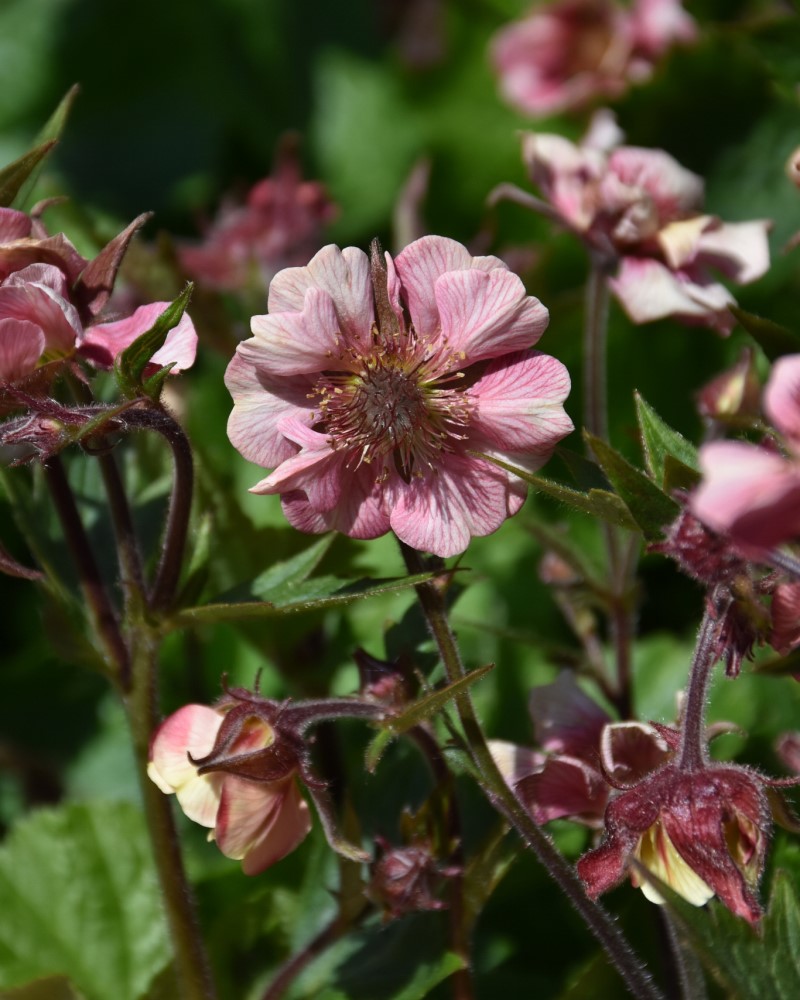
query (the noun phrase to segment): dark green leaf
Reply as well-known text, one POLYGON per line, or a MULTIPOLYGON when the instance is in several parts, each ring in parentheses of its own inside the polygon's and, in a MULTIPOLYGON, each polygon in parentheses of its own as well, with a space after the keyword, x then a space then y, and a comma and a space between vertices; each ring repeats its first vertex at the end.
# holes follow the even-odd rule
POLYGON ((782 355, 800 352, 800 335, 789 329, 771 320, 745 311, 737 306, 729 306, 730 310, 744 328, 756 341, 770 360, 774 360, 782 355))
POLYGON ((625 504, 618 496, 605 490, 590 489, 588 493, 583 493, 556 482, 534 474, 486 454, 475 452, 476 455, 518 476, 537 490, 579 511, 599 518, 620 527, 636 530, 638 526, 625 504))
POLYGON ((0 170, 0 207, 7 207, 12 205, 26 181, 36 168, 50 152, 56 144, 56 140, 50 140, 29 151, 13 162, 0 170))
POLYGON ((663 488, 668 495, 672 495, 675 490, 690 491, 700 482, 701 474, 694 468, 685 464, 671 455, 665 455, 664 459, 663 488))
MULTIPOLYGON (((118 383, 123 395, 134 398, 147 391, 142 380, 142 375, 153 354, 162 347, 168 334, 180 321, 188 305, 194 287, 192 283, 188 283, 181 294, 159 316, 151 328, 143 333, 116 357, 114 368, 118 383)), ((156 384, 160 392, 160 383, 156 384)))
POLYGON ((463 876, 464 904, 464 919, 466 930, 470 932, 491 895, 504 877, 521 851, 521 846, 516 838, 510 840, 508 836, 508 827, 503 823, 484 843, 471 858, 463 876))
POLYGON ((3 991, 0 995, 3 1000, 83 1000, 83 997, 67 977, 59 976, 49 976, 45 978, 40 978, 23 986, 3 991))
MULTIPOLYGON (((49 142, 56 143, 60 138, 79 90, 78 85, 73 85, 61 101, 36 138, 37 147, 44 145, 49 142)), ((34 188, 43 164, 44 158, 38 161, 21 186, 15 199, 16 207, 22 208, 25 204, 34 188)))
POLYGON ((665 459, 669 456, 690 469, 698 470, 697 449, 679 433, 667 425, 637 391, 635 397, 637 415, 647 468, 652 478, 661 486, 665 486, 665 459))
POLYGON ((676 501, 665 494, 651 479, 633 466, 609 444, 585 431, 585 438, 612 484, 647 539, 655 540, 661 537, 663 527, 676 517, 680 509, 676 501))
POLYGON ((414 576, 382 579, 366 579, 347 581, 331 576, 314 578, 286 589, 280 598, 272 601, 244 600, 233 602, 220 602, 183 610, 174 615, 168 626, 174 629, 197 624, 254 619, 317 611, 345 605, 373 596, 401 591, 433 578, 435 573, 422 573, 414 576))
POLYGON ((141 812, 128 803, 100 803, 39 811, 16 826, 0 851, 0 987, 13 987, 39 977, 59 975, 67 976, 87 1000, 138 1000, 152 980, 170 961, 168 935, 141 812))

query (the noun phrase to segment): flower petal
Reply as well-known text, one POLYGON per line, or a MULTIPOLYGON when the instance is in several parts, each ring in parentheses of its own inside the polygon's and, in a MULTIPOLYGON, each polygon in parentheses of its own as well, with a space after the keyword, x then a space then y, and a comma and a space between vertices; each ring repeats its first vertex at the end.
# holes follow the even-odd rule
POLYGON ((307 290, 312 289, 327 292, 333 302, 341 333, 352 346, 368 346, 370 338, 374 312, 368 256, 360 249, 349 247, 343 251, 333 244, 320 249, 306 267, 288 268, 281 271, 271 281, 268 300, 268 309, 271 314, 285 312, 303 312, 307 290))
POLYGON ((466 358, 466 364, 531 347, 543 333, 549 321, 549 312, 536 298, 527 295, 524 285, 517 275, 505 270, 496 269, 488 272, 476 270, 450 272, 439 278, 435 286, 435 298, 441 322, 442 339, 449 349, 466 358))
POLYGON ((0 380, 11 382, 33 371, 45 349, 45 337, 40 327, 32 322, 9 318, 0 319, 0 380))
POLYGON ((704 323, 725 334, 733 327, 733 320, 726 307, 736 302, 724 286, 714 283, 701 284, 692 280, 686 272, 674 272, 655 259, 624 257, 617 276, 608 281, 633 323, 643 323, 672 316, 704 323))
POLYGON ((569 816, 594 825, 602 818, 608 797, 609 787, 600 772, 585 761, 567 756, 555 755, 548 758, 540 771, 527 776, 517 783, 516 792, 531 813, 536 822, 541 824, 552 820, 569 816))
POLYGON ((770 256, 768 233, 773 223, 767 220, 753 220, 739 223, 719 223, 703 232, 698 243, 698 256, 702 255, 703 262, 720 270, 724 276, 740 285, 752 282, 766 273, 770 265, 770 256))
POLYGON ((274 815, 270 824, 264 828, 262 835, 251 847, 244 858, 242 866, 244 874, 250 875, 258 874, 287 855, 297 847, 311 830, 312 822, 309 807, 300 792, 295 781, 291 781, 281 807, 274 815))
POLYGON ((46 350, 62 353, 69 352, 82 332, 82 326, 75 308, 48 285, 30 282, 18 283, 9 280, 0 287, 0 314, 5 318, 11 318, 28 321, 40 327, 45 336, 46 350))
POLYGON ((439 329, 439 313, 435 292, 435 287, 438 279, 449 272, 475 269, 480 271, 507 270, 506 264, 495 256, 473 257, 463 245, 451 239, 437 236, 426 236, 408 245, 395 259, 395 267, 403 287, 412 322, 419 335, 430 336, 439 329))
POLYGON ((344 344, 339 334, 340 325, 333 299, 329 293, 312 287, 307 290, 301 311, 273 311, 268 314, 251 318, 251 329, 259 345, 261 363, 266 370, 277 376, 288 376, 320 372, 324 370, 340 370, 349 367, 344 344))
POLYGON ((229 774, 224 777, 215 831, 215 839, 222 853, 235 860, 241 860, 261 837, 275 819, 282 806, 288 788, 294 781, 293 777, 275 782, 260 782, 234 776, 229 774))
POLYGON ((610 720, 607 713, 579 687, 572 671, 563 670, 553 683, 532 688, 529 698, 529 710, 533 720, 536 742, 546 750, 591 761, 597 756, 602 730, 610 720))
MULTIPOLYGON (((116 357, 140 336, 149 330, 171 303, 164 301, 159 301, 140 306, 129 316, 117 321, 94 325, 86 330, 80 342, 80 351, 98 366, 111 368, 116 357)), ((197 336, 192 320, 185 312, 177 325, 168 332, 164 343, 150 358, 147 368, 156 369, 175 363, 172 371, 176 374, 192 366, 196 358, 197 336)))
POLYGON ((0 207, 0 244, 12 242, 29 236, 32 228, 32 221, 29 215, 14 209, 6 207, 0 207))
POLYGON ((784 434, 800 444, 800 353, 779 358, 773 365, 764 393, 763 403, 765 412, 774 425, 784 434))

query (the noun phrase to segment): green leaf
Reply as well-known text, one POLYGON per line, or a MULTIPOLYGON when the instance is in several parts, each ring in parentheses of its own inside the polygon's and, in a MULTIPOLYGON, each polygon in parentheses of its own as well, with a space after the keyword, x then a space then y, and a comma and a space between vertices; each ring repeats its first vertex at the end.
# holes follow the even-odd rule
POLYGON ((688 469, 699 470, 697 452, 696 448, 679 433, 667 425, 639 393, 635 392, 635 403, 647 469, 653 479, 661 486, 665 486, 665 459, 670 456, 688 469))
POLYGON ((717 980, 730 1000, 792 1000, 800 995, 800 909, 792 879, 783 871, 778 871, 775 876, 769 910, 763 921, 760 935, 742 919, 735 916, 720 903, 711 903, 707 909, 696 908, 667 888, 659 884, 681 935, 689 942, 710 974, 717 980))
POLYGON ((585 431, 585 438, 609 479, 646 538, 651 541, 662 537, 662 528, 676 517, 680 509, 678 503, 668 496, 648 477, 633 466, 609 444, 585 431))
POLYGON ((410 705, 401 714, 387 718, 380 733, 373 739, 366 751, 365 759, 367 770, 373 772, 386 748, 393 739, 441 711, 447 703, 465 693, 470 686, 494 669, 495 664, 491 663, 473 670, 460 679, 430 693, 410 705))
POLYGON ((638 526, 624 502, 617 496, 609 491, 598 489, 591 489, 586 493, 575 490, 562 484, 534 474, 489 455, 477 452, 472 453, 516 475, 540 492, 544 493, 576 510, 599 518, 615 525, 637 531, 638 526))
POLYGON ((122 394, 132 399, 141 396, 143 392, 153 398, 157 398, 163 379, 164 368, 143 383, 142 376, 147 365, 154 353, 162 347, 168 334, 180 321, 187 307, 193 291, 193 284, 189 282, 181 294, 160 314, 151 328, 143 333, 118 355, 114 364, 114 371, 122 394))
POLYGON ((176 629, 198 624, 255 619, 310 612, 343 606, 373 596, 401 591, 431 579, 437 574, 423 573, 414 576, 382 579, 364 579, 348 581, 331 576, 323 576, 276 590, 275 599, 270 601, 258 600, 221 601, 183 610, 175 614, 168 624, 169 628, 176 629))
MULTIPOLYGON (((41 130, 36 139, 36 146, 40 147, 50 143, 54 145, 60 138, 79 90, 77 83, 66 94, 41 130)), ((33 190, 44 162, 43 156, 35 165, 24 181, 15 198, 15 207, 20 208, 25 205, 33 190)))
POLYGON ((521 847, 516 838, 509 842, 507 825, 503 823, 484 843, 471 858, 463 876, 464 902, 464 921, 467 932, 471 931, 488 900, 511 867, 515 859, 521 852, 521 847))
POLYGON ((27 152, 10 164, 0 170, 0 207, 9 207, 15 201, 27 179, 50 152, 56 144, 56 140, 49 140, 27 152))
POLYGON ((170 959, 168 935, 142 817, 139 809, 125 803, 93 803, 38 811, 17 825, 0 850, 0 987, 13 987, 44 976, 65 975, 87 1000, 137 1000, 170 959))
POLYGON ((785 354, 797 353, 800 349, 800 335, 789 329, 771 320, 748 312, 734 305, 728 307, 742 326, 756 341, 771 361, 785 354))
POLYGON ((2 1000, 82 1000, 84 999, 67 977, 59 976, 49 976, 45 978, 41 978, 22 986, 2 992, 2 1000))

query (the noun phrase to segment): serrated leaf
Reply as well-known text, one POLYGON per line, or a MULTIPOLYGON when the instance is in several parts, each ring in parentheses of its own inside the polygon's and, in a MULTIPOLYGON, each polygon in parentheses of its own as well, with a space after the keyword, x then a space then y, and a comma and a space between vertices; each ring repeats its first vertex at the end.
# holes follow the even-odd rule
POLYGON ((285 588, 272 601, 246 600, 231 602, 217 602, 178 611, 167 624, 168 629, 176 629, 192 625, 263 618, 317 611, 346 605, 373 596, 401 591, 432 579, 436 574, 424 573, 413 576, 382 579, 364 579, 349 581, 331 576, 313 578, 297 585, 285 588))
POLYGON ((664 526, 674 520, 680 509, 678 503, 664 493, 651 479, 632 465, 608 443, 584 431, 586 440, 607 476, 647 540, 655 540, 662 537, 664 526))
POLYGON ((681 934, 690 944, 707 970, 724 989, 729 1000, 793 1000, 800 995, 800 910, 792 880, 784 871, 778 871, 775 876, 769 910, 763 921, 760 935, 747 923, 716 902, 704 909, 693 906, 659 882, 658 889, 662 891, 681 934))
POLYGON ((647 469, 654 480, 661 486, 665 486, 665 459, 669 456, 690 469, 699 470, 697 451, 695 447, 678 432, 671 428, 644 399, 639 393, 635 391, 634 395, 638 421, 647 469))
POLYGON ((27 152, 17 159, 0 170, 0 207, 7 207, 12 205, 27 179, 56 145, 56 140, 53 139, 39 145, 27 152))
POLYGON ((619 527, 637 530, 638 526, 624 502, 613 493, 599 489, 590 489, 588 493, 581 492, 549 479, 531 473, 490 455, 474 452, 476 456, 491 462, 522 479, 537 490, 557 500, 578 511, 595 516, 619 527))
POLYGON ((473 670, 460 679, 430 693, 408 706, 401 714, 385 719, 382 730, 371 742, 365 754, 365 762, 368 771, 373 772, 390 742, 395 738, 435 715, 448 703, 467 691, 469 687, 495 668, 493 662, 473 670))
POLYGON ((169 332, 179 323, 187 307, 193 291, 193 285, 190 281, 176 299, 160 314, 151 328, 143 333, 118 355, 114 364, 114 370, 120 389, 124 395, 134 399, 145 391, 142 375, 150 359, 163 345, 169 332))
POLYGON ((126 803, 93 803, 38 811, 15 826, 0 851, 0 987, 13 987, 44 976, 65 975, 88 1000, 135 1000, 145 993, 154 977, 170 962, 168 934, 141 812, 126 803))
POLYGON ((780 356, 800 351, 800 335, 789 329, 771 320, 748 312, 731 304, 730 310, 742 326, 756 341, 769 359, 773 361, 780 356))
MULTIPOLYGON (((41 130, 36 138, 36 147, 44 145, 49 142, 56 143, 60 138, 79 90, 78 84, 72 86, 41 130)), ((44 157, 38 161, 21 186, 15 198, 16 207, 22 208, 33 190, 41 170, 44 161, 44 157)))

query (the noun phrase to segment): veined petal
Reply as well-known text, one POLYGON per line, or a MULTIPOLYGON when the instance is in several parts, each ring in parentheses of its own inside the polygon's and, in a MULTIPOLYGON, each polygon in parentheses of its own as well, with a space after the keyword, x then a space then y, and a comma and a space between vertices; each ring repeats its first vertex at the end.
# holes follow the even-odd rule
POLYGON ((633 721, 606 724, 602 732, 600 742, 600 759, 606 773, 617 782, 628 783, 642 778, 665 762, 670 754, 670 749, 664 737, 655 727, 645 723, 633 721))
POLYGON ((450 272, 474 269, 480 271, 507 270, 507 265, 495 256, 473 257, 463 245, 451 239, 437 236, 426 236, 408 245, 395 259, 395 267, 403 287, 412 322, 419 335, 430 336, 439 329, 439 313, 435 291, 438 278, 450 272))
MULTIPOLYGON (((140 306, 129 316, 119 320, 95 325, 86 330, 80 341, 80 352, 100 366, 110 368, 118 354, 128 347, 140 336, 152 328, 158 318, 171 304, 166 301, 159 301, 140 306)), ((172 371, 176 374, 192 366, 195 360, 198 339, 192 320, 184 313, 177 325, 168 332, 164 343, 150 358, 148 365, 158 369, 174 362, 172 371)))
POLYGON ((317 534, 336 529, 352 538, 371 539, 383 535, 391 528, 381 485, 376 483, 374 471, 367 465, 362 465, 347 480, 347 489, 343 490, 336 506, 330 510, 321 512, 314 508, 305 492, 298 490, 282 494, 281 499, 284 512, 290 523, 299 530, 317 534))
POLYGON ((32 228, 32 220, 26 213, 7 207, 0 207, 0 244, 15 241, 29 236, 32 228))
POLYGON ((627 186, 640 189, 652 198, 656 205, 662 223, 693 213, 703 204, 704 186, 702 178, 683 167, 669 154, 662 150, 628 146, 622 146, 613 151, 609 158, 609 170, 627 186))
POLYGON ((769 220, 754 220, 740 223, 721 223, 707 229, 699 238, 698 253, 704 262, 719 269, 723 275, 739 284, 746 284, 755 280, 767 272, 770 265, 768 234, 772 224, 769 220))
POLYGON ((234 401, 234 408, 229 417, 227 431, 231 443, 248 460, 266 468, 274 467, 297 452, 297 446, 282 434, 278 428, 286 418, 308 423, 310 419, 310 402, 308 398, 312 383, 307 376, 286 377, 272 375, 262 363, 261 341, 254 338, 239 344, 225 374, 225 383, 234 401))
POLYGON ((223 783, 215 831, 215 839, 221 851, 229 858, 240 860, 244 857, 274 819, 281 807, 289 785, 294 781, 294 777, 275 782, 261 782, 226 774, 223 783))
POLYGON ((273 277, 269 290, 268 307, 270 313, 302 312, 305 306, 306 293, 310 289, 326 292, 333 301, 340 331, 351 346, 365 346, 369 344, 374 313, 368 257, 361 249, 348 247, 342 251, 336 245, 328 245, 320 250, 305 267, 286 268, 273 277))
POLYGON ((0 286, 0 313, 3 317, 29 321, 40 327, 45 336, 46 350, 65 353, 71 350, 83 330, 76 309, 47 285, 31 283, 15 284, 8 282, 0 286))
POLYGON ((488 747, 496 765, 507 784, 513 787, 519 780, 541 769, 546 759, 544 754, 510 742, 501 740, 488 740, 488 747))
POLYGON ((550 452, 555 444, 575 428, 562 406, 570 390, 570 378, 566 368, 558 360, 539 352, 529 351, 506 355, 493 361, 467 393, 477 404, 471 418, 470 438, 475 431, 500 450, 550 452))
POLYGON ((674 272, 655 259, 626 257, 622 260, 617 276, 609 280, 609 284, 633 322, 642 323, 673 316, 704 323, 726 333, 730 331, 734 321, 727 312, 727 306, 736 302, 724 286, 713 283, 702 285, 693 281, 684 272, 674 272))
POLYGON ((305 492, 315 510, 325 513, 337 505, 343 488, 343 456, 334 452, 327 436, 320 434, 296 420, 290 418, 280 422, 280 430, 287 438, 300 446, 300 451, 286 460, 267 477, 252 487, 249 492, 264 494, 280 494, 300 489, 305 492))
POLYGON ((549 321, 549 312, 536 298, 527 295, 525 288, 518 276, 509 271, 498 269, 488 272, 478 270, 449 272, 438 279, 435 288, 435 296, 441 322, 442 340, 450 350, 464 357, 466 364, 531 347, 543 333, 549 321))
POLYGON ((269 824, 265 825, 260 837, 254 842, 243 859, 242 868, 245 875, 257 875, 287 855, 297 847, 311 830, 312 822, 309 807, 300 792, 295 781, 291 781, 281 806, 274 814, 269 824))
POLYGON ((11 382, 33 371, 45 349, 45 337, 40 327, 32 322, 12 318, 0 319, 0 380, 11 382))
POLYGON ((608 714, 578 686, 573 671, 563 670, 553 683, 532 688, 529 698, 529 710, 533 720, 536 742, 546 750, 588 760, 596 759, 602 730, 610 720, 608 714))
POLYGON ((567 756, 555 755, 548 758, 540 771, 524 778, 517 783, 516 791, 538 824, 569 816, 594 825, 601 819, 608 798, 609 786, 599 771, 583 760, 567 756))
POLYGON ((513 497, 507 474, 478 459, 467 459, 451 455, 445 457, 438 469, 421 479, 414 477, 407 484, 396 475, 386 484, 387 506, 390 511, 391 527, 402 541, 416 549, 433 553, 444 558, 458 554, 466 549, 471 536, 483 536, 495 531, 509 515, 511 503, 518 510, 517 496, 513 497))
MULTIPOLYGON (((637 858, 646 869, 694 906, 702 906, 713 897, 714 891, 686 862, 676 850, 661 822, 656 822, 641 838, 635 852, 637 858)), ((657 905, 662 905, 665 901, 654 885, 633 870, 631 874, 631 880, 634 886, 640 887, 646 898, 657 905)))
POLYGON ((339 334, 340 325, 332 296, 328 292, 313 287, 306 290, 302 311, 273 311, 266 315, 252 317, 251 328, 257 342, 262 366, 274 376, 289 376, 319 372, 325 370, 340 370, 348 367, 345 351, 346 345, 339 334))

